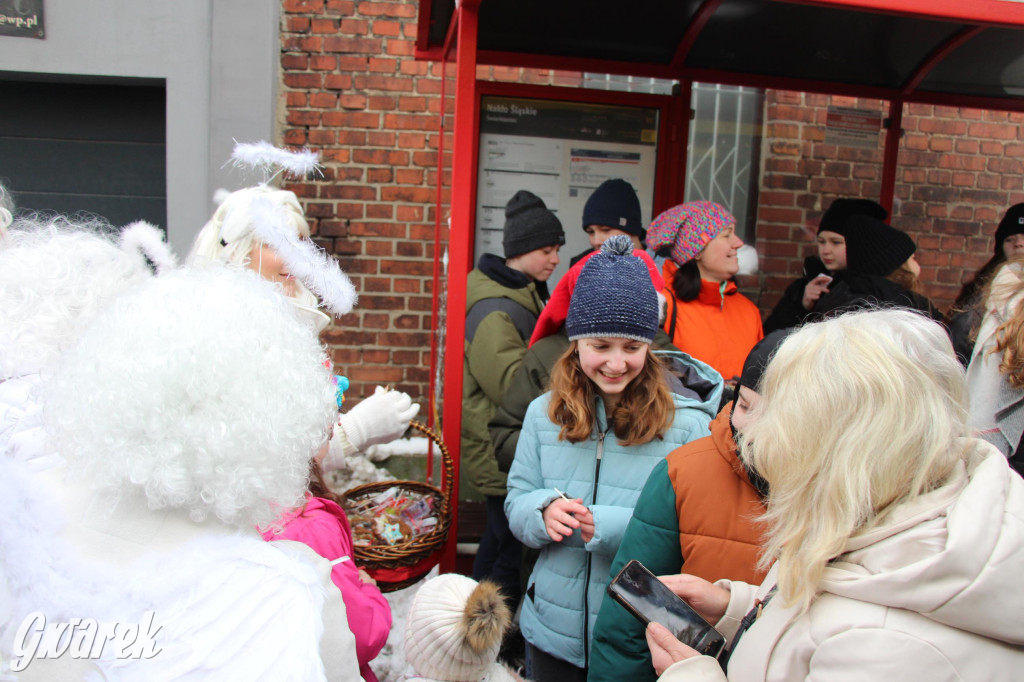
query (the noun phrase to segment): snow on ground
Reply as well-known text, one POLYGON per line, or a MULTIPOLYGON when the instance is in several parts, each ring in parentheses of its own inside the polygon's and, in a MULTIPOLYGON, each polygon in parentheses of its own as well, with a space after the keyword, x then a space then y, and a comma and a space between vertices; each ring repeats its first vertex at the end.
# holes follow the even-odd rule
POLYGON ((406 662, 404 652, 404 642, 405 626, 414 595, 425 581, 437 575, 439 569, 435 566, 424 579, 405 589, 384 594, 392 609, 392 628, 387 641, 380 654, 370 664, 380 682, 397 682, 404 675, 412 675, 414 671, 406 662))

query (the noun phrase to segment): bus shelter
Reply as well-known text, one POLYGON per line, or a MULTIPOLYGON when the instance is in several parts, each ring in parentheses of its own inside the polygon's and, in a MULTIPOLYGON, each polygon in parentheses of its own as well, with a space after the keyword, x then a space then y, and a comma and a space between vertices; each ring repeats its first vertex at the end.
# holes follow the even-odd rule
MULTIPOLYGON (((615 0, 517 0, 420 0, 416 57, 439 63, 443 76, 434 259, 435 324, 431 393, 442 406, 437 415, 456 464, 454 496, 457 500, 467 273, 472 269, 478 211, 482 101, 487 97, 500 98, 492 106, 501 111, 503 95, 541 101, 551 99, 603 106, 621 105, 656 112, 657 125, 636 124, 657 151, 650 194, 654 214, 684 200, 692 89, 697 82, 877 99, 887 103, 882 128, 893 133, 884 136, 879 202, 892 210, 904 105, 918 103, 1024 113, 1024 3, 1013 0, 642 0, 626 3, 615 0), (659 95, 506 84, 478 79, 478 67, 486 65, 619 75, 676 81, 672 93, 659 95)), ((442 561, 442 571, 454 568, 456 531, 454 527, 442 561)))

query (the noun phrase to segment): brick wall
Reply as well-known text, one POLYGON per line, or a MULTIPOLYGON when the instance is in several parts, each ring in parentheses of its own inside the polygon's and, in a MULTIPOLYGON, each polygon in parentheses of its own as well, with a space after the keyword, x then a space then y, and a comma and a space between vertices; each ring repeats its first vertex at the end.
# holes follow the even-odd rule
MULTIPOLYGON (((320 179, 288 185, 302 200, 317 241, 337 257, 361 294, 356 311, 336 321, 323 335, 339 368, 354 382, 349 394, 357 398, 371 393, 375 384, 391 383, 425 403, 428 392, 430 359, 434 223, 441 81, 440 65, 413 60, 418 5, 415 1, 284 0, 282 15, 281 143, 291 146, 307 146, 320 152, 325 174, 320 179)), ((580 75, 528 69, 479 67, 478 78, 542 84, 579 85, 580 75)))
MULTIPOLYGON (((958 293, 962 281, 988 260, 993 251, 992 236, 1007 206, 1024 200, 1024 114, 913 104, 904 110, 892 223, 915 238, 926 293, 941 310, 946 310, 958 293)), ((884 133, 877 149, 863 149, 825 144, 825 120, 828 104, 887 112, 887 102, 782 91, 767 91, 766 101, 761 190, 756 239, 763 273, 759 305, 768 311, 789 282, 800 273, 804 256, 815 254, 815 231, 822 212, 836 196, 880 197, 884 133)))
MULTIPOLYGON (((282 24, 281 143, 320 150, 325 173, 322 179, 289 185, 302 199, 318 242, 337 255, 361 294, 356 311, 338 320, 324 335, 341 370, 353 381, 352 397, 368 395, 375 383, 392 383, 425 404, 429 379, 434 215, 441 82, 439 65, 413 60, 418 4, 411 0, 283 0, 282 24)), ((955 296, 962 277, 987 260, 995 227, 1007 205, 1024 200, 1024 115, 911 104, 905 113, 893 224, 909 232, 917 240, 927 294, 944 310, 955 296)), ((766 96, 757 243, 763 274, 744 287, 767 312, 790 280, 799 274, 803 257, 814 252, 814 231, 823 210, 835 196, 880 196, 882 149, 855 149, 824 144, 826 105, 884 109, 882 102, 769 90, 766 96)), ((478 78, 577 87, 581 74, 480 66, 478 78)))

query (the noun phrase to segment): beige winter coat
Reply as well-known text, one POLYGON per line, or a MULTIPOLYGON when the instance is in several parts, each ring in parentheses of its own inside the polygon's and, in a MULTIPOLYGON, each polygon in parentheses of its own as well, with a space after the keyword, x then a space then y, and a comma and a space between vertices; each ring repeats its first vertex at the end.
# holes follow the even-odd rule
MULTIPOLYGON (((732 656, 727 678, 714 659, 699 657, 675 663, 659 678, 664 682, 691 681, 824 680, 829 682, 899 680, 1019 680, 1024 678, 1024 596, 1019 584, 1024 571, 1024 480, 1011 471, 1004 457, 992 446, 980 440, 966 440, 967 464, 948 484, 901 507, 884 525, 849 539, 846 553, 826 571, 819 596, 804 615, 773 600, 742 638, 732 656)), ((760 588, 722 581, 732 592, 729 608, 718 627, 731 640, 740 619, 775 582, 774 568, 760 588)))

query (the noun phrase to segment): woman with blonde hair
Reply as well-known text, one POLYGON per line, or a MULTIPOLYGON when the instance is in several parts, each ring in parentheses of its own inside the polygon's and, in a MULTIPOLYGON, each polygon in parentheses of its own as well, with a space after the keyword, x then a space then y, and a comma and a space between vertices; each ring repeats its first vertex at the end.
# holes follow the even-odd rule
POLYGON ((670 392, 659 360, 649 350, 658 325, 657 295, 643 260, 633 256, 631 239, 622 235, 610 238, 582 269, 572 294, 565 325, 570 345, 552 369, 551 391, 533 401, 528 408, 509 476, 505 508, 513 534, 527 546, 542 551, 527 584, 520 625, 526 643, 527 678, 542 682, 586 679, 591 635, 609 578, 609 568, 647 476, 660 459, 679 445, 707 435, 717 402, 688 399, 670 392))
POLYGON ((726 677, 716 660, 699 656, 656 624, 647 629, 655 667, 664 680, 924 679, 933 680, 1018 680, 1024 661, 1024 624, 1019 618, 1024 602, 1017 584, 1024 567, 1024 482, 1008 468, 1002 455, 988 443, 968 436, 965 378, 942 327, 910 311, 875 311, 852 313, 801 328, 781 345, 764 375, 757 418, 740 432, 742 457, 770 485, 763 566, 772 566, 761 587, 726 581, 712 584, 692 576, 669 576, 664 581, 715 624, 731 644, 726 677))
POLYGON ((967 370, 967 378, 971 401, 971 425, 978 431, 978 436, 994 444, 1009 460, 1011 465, 1019 472, 1024 471, 1024 463, 1021 459, 1021 443, 1024 438, 1024 305, 1024 259, 1014 259, 999 267, 983 291, 984 313, 967 370))

